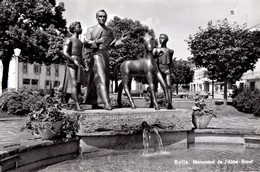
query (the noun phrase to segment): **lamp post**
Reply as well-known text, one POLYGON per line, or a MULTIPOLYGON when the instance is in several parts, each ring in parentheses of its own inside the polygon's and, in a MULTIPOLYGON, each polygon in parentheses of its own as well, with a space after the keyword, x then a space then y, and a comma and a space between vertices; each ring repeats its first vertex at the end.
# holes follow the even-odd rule
POLYGON ((14 55, 17 57, 19 57, 21 52, 21 49, 17 48, 15 48, 14 51, 14 55))
POLYGON ((8 80, 8 88, 12 88, 17 89, 19 88, 19 59, 18 59, 20 55, 21 51, 21 49, 17 48, 15 48, 14 51, 14 53, 9 65, 8 80))
POLYGON ((0 95, 2 95, 2 86, 3 72, 3 65, 2 61, 3 51, 4 51, 1 47, 0 52, 0 58, 1 56, 0 61, 0 95))

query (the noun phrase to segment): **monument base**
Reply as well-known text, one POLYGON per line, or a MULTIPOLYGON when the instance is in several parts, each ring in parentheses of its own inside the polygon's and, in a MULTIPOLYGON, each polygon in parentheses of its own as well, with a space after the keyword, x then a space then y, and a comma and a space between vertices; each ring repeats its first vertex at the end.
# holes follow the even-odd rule
MULTIPOLYGON (((80 129, 77 134, 81 140, 81 149, 83 153, 96 151, 102 149, 143 149, 143 141, 142 134, 143 130, 141 126, 141 122, 145 121, 150 125, 161 127, 157 128, 161 137, 164 146, 185 147, 186 149, 188 144, 187 139, 187 132, 191 130, 194 127, 192 123, 192 110, 179 109, 171 110, 162 109, 160 110, 155 110, 152 108, 139 108, 137 109, 125 108, 113 109, 112 111, 102 110, 86 110, 82 112, 71 111, 67 113, 80 113, 80 129)), ((151 133, 151 139, 149 142, 150 147, 159 147, 154 133, 151 133)))

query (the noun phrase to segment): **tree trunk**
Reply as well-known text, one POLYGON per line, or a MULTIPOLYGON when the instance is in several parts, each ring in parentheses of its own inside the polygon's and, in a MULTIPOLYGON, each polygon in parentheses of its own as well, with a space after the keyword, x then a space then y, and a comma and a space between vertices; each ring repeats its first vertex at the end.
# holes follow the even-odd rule
POLYGON ((2 95, 2 87, 3 73, 3 64, 1 59, 0 62, 0 95, 2 95))
POLYGON ((227 105, 227 79, 225 79, 224 84, 224 105, 227 105))
POLYGON ((214 81, 212 79, 212 99, 214 99, 214 81))
POLYGON ((176 95, 178 95, 178 84, 176 84, 176 95))
POLYGON ((9 51, 5 54, 5 56, 2 61, 3 65, 3 71, 2 84, 2 88, 3 90, 7 88, 8 88, 8 78, 9 66, 13 53, 11 50, 9 51))

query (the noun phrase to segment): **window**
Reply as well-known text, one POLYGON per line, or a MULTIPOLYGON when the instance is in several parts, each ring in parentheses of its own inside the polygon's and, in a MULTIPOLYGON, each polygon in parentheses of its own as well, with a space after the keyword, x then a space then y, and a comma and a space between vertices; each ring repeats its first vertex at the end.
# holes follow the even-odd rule
POLYGON ((60 81, 54 81, 54 85, 53 83, 54 87, 58 87, 60 85, 60 81))
POLYGON ((46 80, 45 83, 46 86, 49 86, 50 85, 50 81, 48 80, 46 80))
POLYGON ((240 83, 239 85, 239 89, 243 89, 244 87, 244 83, 240 83))
POLYGON ((57 76, 58 78, 59 74, 59 65, 55 65, 55 76, 57 76))
POLYGON ((47 89, 51 89, 52 87, 52 81, 48 80, 46 80, 45 83, 45 88, 47 89))
POLYGON ((23 85, 30 85, 30 79, 23 79, 23 85))
POLYGON ((32 87, 36 88, 37 90, 38 88, 38 80, 36 79, 32 79, 31 82, 32 87))
POLYGON ((51 75, 51 66, 46 66, 46 75, 49 76, 51 75))
POLYGON ((23 73, 28 73, 28 67, 27 63, 23 63, 23 73))
POLYGON ((36 74, 40 74, 41 72, 41 65, 37 64, 34 64, 34 73, 36 74))
POLYGON ((32 85, 38 85, 38 80, 36 79, 32 79, 32 85))
POLYGON ((255 82, 250 82, 250 89, 253 90, 255 89, 255 82))

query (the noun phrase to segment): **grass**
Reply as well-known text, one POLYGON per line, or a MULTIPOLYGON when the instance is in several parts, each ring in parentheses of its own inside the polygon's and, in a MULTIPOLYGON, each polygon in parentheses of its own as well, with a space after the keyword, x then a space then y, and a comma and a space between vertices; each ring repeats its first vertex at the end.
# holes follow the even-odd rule
POLYGON ((217 105, 216 104, 215 109, 218 113, 218 115, 223 116, 253 116, 253 114, 249 114, 242 112, 239 111, 234 107, 230 105, 217 105))

